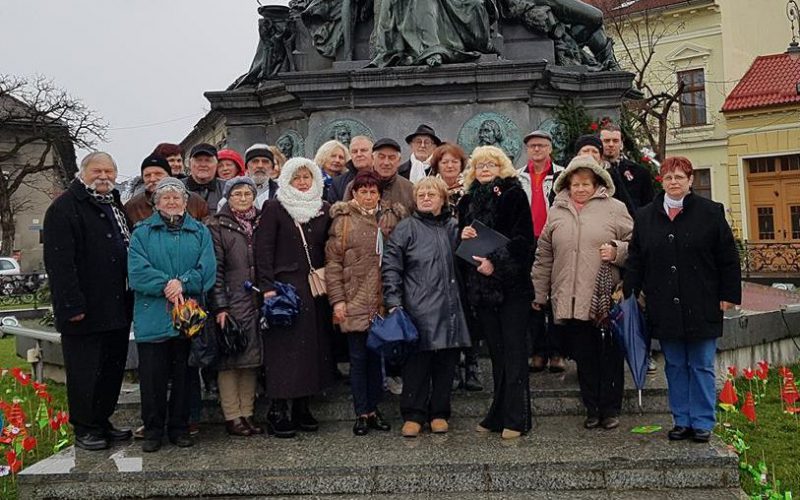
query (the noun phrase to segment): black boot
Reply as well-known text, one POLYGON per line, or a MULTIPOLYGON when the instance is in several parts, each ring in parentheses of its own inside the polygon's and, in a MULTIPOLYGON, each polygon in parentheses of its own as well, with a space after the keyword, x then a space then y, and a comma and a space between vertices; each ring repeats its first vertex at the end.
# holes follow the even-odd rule
POLYGON ((267 430, 270 435, 274 435, 279 438, 292 438, 296 436, 296 431, 289 416, 287 400, 283 399, 274 399, 271 404, 268 414, 267 423, 267 430))
POLYGON ((292 407, 292 424, 298 429, 305 432, 316 432, 319 427, 318 421, 312 415, 309 408, 309 398, 307 397, 293 399, 292 407))
POLYGON ((472 365, 468 364, 465 369, 464 388, 468 391, 473 392, 482 391, 484 388, 480 382, 478 376, 478 367, 477 363, 472 365))

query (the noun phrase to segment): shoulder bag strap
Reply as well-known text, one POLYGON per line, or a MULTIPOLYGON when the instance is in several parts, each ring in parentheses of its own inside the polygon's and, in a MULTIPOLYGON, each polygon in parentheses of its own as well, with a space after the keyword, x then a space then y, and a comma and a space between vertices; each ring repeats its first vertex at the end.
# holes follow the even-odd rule
POLYGON ((314 272, 316 270, 312 264, 310 257, 310 252, 309 254, 308 245, 304 233, 302 226, 296 222, 294 223, 299 230, 307 260, 310 268, 310 272, 314 272))

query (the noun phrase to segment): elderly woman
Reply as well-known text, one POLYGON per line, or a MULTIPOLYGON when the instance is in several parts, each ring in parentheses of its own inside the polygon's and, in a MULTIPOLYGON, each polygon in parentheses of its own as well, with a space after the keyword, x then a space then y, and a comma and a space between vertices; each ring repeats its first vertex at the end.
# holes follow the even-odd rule
POLYGON ((333 178, 341 174, 345 171, 347 162, 350 160, 350 155, 347 147, 339 141, 333 140, 329 140, 320 146, 314 158, 314 162, 322 169, 324 186, 323 199, 328 199, 328 194, 333 178))
POLYGON ((275 198, 265 202, 259 225, 255 233, 257 283, 266 298, 275 296, 275 282, 294 285, 301 301, 300 312, 291 326, 273 326, 264 338, 264 349, 267 395, 272 401, 268 416, 268 432, 278 437, 293 438, 297 430, 312 432, 318 430, 318 423, 309 410, 309 397, 320 392, 332 383, 333 365, 330 353, 330 308, 325 297, 314 298, 309 283, 310 268, 321 269, 325 265, 324 247, 330 224, 328 204, 322 201, 323 180, 322 173, 313 161, 305 158, 293 158, 285 163, 278 179, 279 190, 275 198), (292 400, 291 415, 288 408, 288 400, 292 400))
POLYGON ((692 439, 699 442, 707 442, 715 425, 715 363, 716 339, 723 334, 723 312, 741 302, 741 274, 737 248, 722 205, 692 193, 693 165, 685 157, 669 157, 664 160, 660 170, 664 191, 637 213, 626 268, 624 291, 626 295, 643 290, 647 303, 647 322, 651 337, 659 339, 664 354, 670 406, 675 425, 668 435, 670 440, 692 439))
POLYGON ((240 154, 234 150, 230 149, 223 149, 218 152, 217 178, 223 181, 226 181, 232 178, 245 175, 245 169, 244 160, 240 154))
POLYGON ((572 160, 555 182, 554 188, 558 193, 548 215, 548 221, 539 239, 532 275, 535 292, 534 309, 541 310, 550 298, 555 323, 564 325, 562 330, 571 344, 571 351, 577 365, 581 396, 587 412, 583 427, 612 429, 618 427, 623 391, 623 357, 607 326, 607 311, 599 305, 611 303, 610 295, 614 284, 620 281, 620 269, 625 260, 633 223, 624 204, 613 198, 614 185, 609 173, 590 156, 578 156, 572 160))
POLYGON ((513 439, 531 429, 531 418, 527 355, 527 341, 529 306, 533 293, 530 280, 525 277, 533 261, 535 243, 529 204, 510 160, 502 150, 493 146, 484 146, 474 149, 465 178, 465 185, 469 188, 458 204, 458 217, 461 239, 465 240, 478 236, 472 224, 478 221, 509 239, 508 243, 488 255, 474 257, 474 265, 465 264, 465 286, 469 303, 477 312, 478 320, 488 346, 492 363, 494 390, 494 399, 487 415, 477 427, 478 432, 500 432, 503 439, 513 439))
POLYGON ((213 241, 217 264, 216 281, 211 296, 217 324, 222 328, 233 318, 247 339, 247 346, 244 351, 234 355, 222 355, 218 362, 218 384, 220 401, 225 419, 226 431, 233 436, 247 436, 263 433, 263 429, 253 422, 254 405, 258 370, 262 364, 262 345, 258 322, 259 302, 243 285, 246 281, 255 282, 253 236, 258 223, 259 212, 253 205, 257 190, 254 181, 248 177, 234 177, 226 182, 223 193, 228 202, 213 216, 209 225, 213 241))
POLYGON ((446 433, 449 427, 451 390, 454 373, 460 350, 471 345, 457 285, 454 251, 458 243, 457 226, 447 203, 447 187, 442 180, 434 177, 425 177, 415 185, 416 212, 398 224, 386 245, 382 268, 384 304, 390 312, 399 307, 404 308, 411 318, 419 333, 418 350, 409 356, 402 370, 403 386, 401 397, 401 412, 404 422, 401 434, 406 437, 416 437, 425 423, 429 422, 433 433, 446 433))
POLYGON ((352 432, 357 436, 366 435, 370 429, 387 431, 391 428, 383 419, 377 407, 383 389, 380 358, 365 346, 371 319, 382 309, 381 279, 381 261, 383 253, 383 243, 400 220, 407 215, 406 209, 398 202, 388 210, 379 210, 381 191, 380 178, 372 172, 362 172, 355 177, 351 187, 352 201, 335 203, 330 212, 333 220, 326 248, 326 277, 329 300, 334 312, 334 320, 346 335, 350 360, 350 376, 354 407, 357 418, 352 432))
POLYGON ((142 449, 145 453, 160 450, 166 424, 169 441, 180 447, 188 447, 194 444, 188 433, 189 413, 188 361, 190 341, 174 329, 170 312, 173 306, 191 298, 200 300, 213 287, 216 268, 212 240, 208 229, 185 212, 189 194, 180 180, 168 177, 158 182, 153 196, 156 212, 138 224, 132 235, 128 258, 129 284, 135 293, 134 318, 134 331, 139 357, 139 370, 144 438, 142 449), (169 403, 166 397, 169 385, 169 403))

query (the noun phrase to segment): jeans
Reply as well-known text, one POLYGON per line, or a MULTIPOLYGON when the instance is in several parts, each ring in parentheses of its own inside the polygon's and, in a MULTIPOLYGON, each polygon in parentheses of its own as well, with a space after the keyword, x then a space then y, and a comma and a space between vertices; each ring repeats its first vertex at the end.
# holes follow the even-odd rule
POLYGON ((379 356, 366 347, 367 333, 353 332, 344 333, 347 339, 350 361, 350 368, 351 390, 353 397, 354 409, 357 416, 369 414, 376 411, 382 395, 383 383, 381 372, 381 361, 379 356))
POLYGON ((668 384, 669 401, 675 425, 700 430, 713 430, 715 423, 715 405, 716 401, 715 370, 716 338, 692 340, 660 340, 661 348, 665 358, 665 371, 668 384))

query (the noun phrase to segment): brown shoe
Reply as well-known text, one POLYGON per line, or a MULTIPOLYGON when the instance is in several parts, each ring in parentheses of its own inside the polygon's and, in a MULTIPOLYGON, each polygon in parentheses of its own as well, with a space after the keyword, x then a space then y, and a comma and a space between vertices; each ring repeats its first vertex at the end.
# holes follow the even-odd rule
POLYGON ((227 433, 232 436, 240 436, 244 437, 252 435, 252 433, 250 429, 247 425, 243 418, 240 417, 235 419, 226 421, 225 425, 227 433))
POLYGON ((436 434, 443 433, 447 433, 449 429, 449 425, 446 419, 436 418, 438 419, 433 419, 430 423, 431 432, 436 434))
POLYGON ((264 434, 264 429, 259 426, 257 426, 251 417, 242 417, 242 419, 246 425, 250 430, 252 434, 264 434))
POLYGON ((550 357, 549 364, 549 371, 552 373, 561 373, 565 371, 566 367, 565 362, 563 358, 558 356, 550 357))
POLYGON ((501 438, 505 440, 518 438, 521 436, 521 432, 509 429, 503 429, 501 436, 501 438))
POLYGON ((414 438, 418 436, 421 430, 421 426, 419 423, 411 421, 407 421, 403 424, 401 432, 404 437, 410 438, 414 438))
POLYGON ((529 366, 530 371, 534 373, 542 372, 545 369, 546 361, 543 357, 538 355, 534 355, 531 359, 531 362, 529 366))

